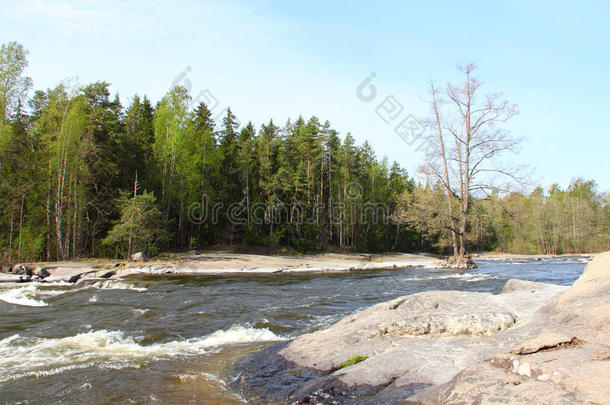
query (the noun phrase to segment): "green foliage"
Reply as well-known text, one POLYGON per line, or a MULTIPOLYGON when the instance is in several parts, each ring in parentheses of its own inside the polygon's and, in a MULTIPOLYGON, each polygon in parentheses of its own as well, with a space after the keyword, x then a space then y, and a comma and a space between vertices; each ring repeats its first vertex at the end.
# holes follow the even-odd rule
MULTIPOLYGON (((62 83, 53 89, 35 91, 30 101, 25 98, 32 81, 23 75, 27 64, 27 53, 20 44, 10 43, 0 47, 0 262, 68 259, 86 256, 125 256, 137 250, 183 249, 200 248, 215 244, 265 244, 274 249, 286 247, 298 252, 316 252, 330 248, 359 251, 447 251, 451 249, 450 221, 445 196, 439 184, 416 185, 403 167, 376 156, 370 144, 358 145, 351 133, 341 136, 326 120, 300 117, 281 126, 271 121, 257 128, 251 123, 242 125, 230 108, 224 111, 216 124, 206 103, 192 107, 188 91, 182 87, 172 88, 154 108, 146 96, 135 96, 125 109, 105 81, 74 88, 62 83), (166 231, 171 225, 172 239, 166 231)), ((472 217, 467 230, 468 243, 473 250, 495 249, 520 252, 569 253, 610 249, 610 196, 598 193, 595 182, 576 179, 566 191, 555 185, 547 193, 539 188, 529 195, 520 193, 476 199, 470 208, 472 217)))
POLYGON ((150 170, 154 163, 153 154, 154 133, 153 118, 154 110, 149 101, 145 96, 142 100, 139 96, 135 96, 131 104, 126 110, 124 120, 124 135, 119 143, 121 152, 120 166, 121 178, 121 187, 125 189, 130 188, 137 174, 139 184, 143 189, 152 191, 155 185, 152 170, 150 170))
POLYGON ((340 369, 351 366, 358 363, 368 359, 368 356, 358 355, 356 355, 342 363, 339 367, 339 369, 340 369))
POLYGON ((103 244, 114 248, 118 255, 125 257, 129 256, 135 252, 144 251, 151 255, 156 254, 160 245, 166 241, 168 235, 166 231, 160 210, 156 207, 156 199, 153 193, 146 193, 130 198, 123 194, 117 201, 120 212, 120 219, 112 228, 103 240, 103 244))
MULTIPOLYGON (((610 221, 608 215, 610 211, 608 196, 599 194, 595 182, 576 178, 565 192, 556 184, 546 193, 539 187, 528 195, 516 192, 501 196, 496 194, 484 199, 475 199, 471 208, 472 221, 468 231, 467 239, 471 250, 477 251, 494 250, 504 252, 527 254, 571 254, 587 252, 597 252, 610 249, 610 221)), ((433 187, 417 188, 411 193, 407 192, 402 196, 402 202, 396 216, 396 221, 410 225, 420 232, 441 252, 447 253, 451 245, 449 226, 449 217, 446 206, 442 203, 444 196, 443 190, 438 184, 433 187)))
POLYGON ((31 79, 23 74, 28 65, 27 57, 28 53, 21 44, 14 42, 0 45, 0 131, 2 131, 4 124, 13 112, 19 106, 24 96, 31 86, 31 79))

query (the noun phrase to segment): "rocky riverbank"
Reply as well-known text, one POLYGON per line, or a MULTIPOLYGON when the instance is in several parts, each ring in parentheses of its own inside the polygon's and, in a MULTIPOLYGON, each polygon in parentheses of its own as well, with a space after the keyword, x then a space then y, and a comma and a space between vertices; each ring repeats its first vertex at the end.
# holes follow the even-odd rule
POLYGON ((347 317, 329 328, 270 347, 247 358, 234 370, 234 388, 253 403, 419 403, 549 403, 610 403, 610 252, 595 257, 571 288, 510 279, 501 294, 448 291, 430 291, 403 297, 371 307, 347 317))
POLYGON ((106 260, 61 262, 57 263, 43 263, 13 266, 10 273, 7 268, 4 273, 0 273, 0 282, 46 281, 51 282, 68 282, 81 285, 133 275, 200 275, 274 273, 309 272, 338 272, 411 267, 438 268, 444 266, 445 262, 437 257, 421 254, 406 254, 396 253, 372 255, 366 254, 336 254, 332 253, 294 256, 277 256, 216 252, 203 253, 189 252, 190 253, 168 254, 145 262, 139 261, 116 261, 106 260), (21 271, 21 267, 30 269, 28 275, 26 270, 21 271))
POLYGON ((489 252, 483 253, 476 254, 472 257, 476 260, 481 260, 498 261, 514 263, 522 263, 534 261, 540 262, 544 262, 552 260, 556 261, 559 260, 572 260, 576 259, 585 262, 589 262, 600 253, 584 253, 576 254, 554 255, 521 254, 489 252))

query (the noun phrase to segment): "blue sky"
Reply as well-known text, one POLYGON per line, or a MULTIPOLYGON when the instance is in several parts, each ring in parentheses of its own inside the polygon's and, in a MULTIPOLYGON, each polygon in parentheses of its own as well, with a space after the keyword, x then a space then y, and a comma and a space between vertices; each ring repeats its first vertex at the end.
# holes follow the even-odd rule
POLYGON ((510 160, 531 166, 536 176, 531 179, 546 186, 556 182, 566 187, 574 176, 597 180, 602 191, 610 191, 610 131, 606 122, 610 111, 610 1, 411 2, 401 1, 189 1, 173 2, 156 0, 123 2, 113 1, 24 0, 19 2, 0 0, 0 42, 19 41, 30 51, 29 73, 36 88, 53 87, 66 78, 81 84, 101 80, 109 81, 126 105, 134 94, 146 95, 157 102, 181 73, 185 73, 194 98, 204 90, 207 98, 218 100, 217 113, 229 105, 241 120, 251 120, 257 125, 272 118, 281 125, 290 117, 315 115, 328 120, 343 134, 351 132, 359 143, 369 140, 378 154, 400 162, 414 176, 423 156, 405 143, 375 113, 375 103, 364 103, 356 97, 356 87, 372 72, 377 73, 374 82, 381 97, 392 95, 404 106, 405 114, 426 115, 426 85, 431 79, 440 85, 460 79, 454 67, 459 63, 476 62, 478 75, 488 92, 503 92, 508 100, 517 104, 520 114, 508 124, 514 135, 525 138, 521 153, 510 160))

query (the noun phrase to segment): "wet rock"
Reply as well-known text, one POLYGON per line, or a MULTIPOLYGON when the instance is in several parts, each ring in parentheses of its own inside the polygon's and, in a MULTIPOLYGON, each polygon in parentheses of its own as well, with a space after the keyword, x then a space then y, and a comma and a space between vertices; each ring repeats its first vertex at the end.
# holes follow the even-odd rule
POLYGON ((116 275, 118 273, 115 271, 109 271, 104 273, 100 275, 99 274, 99 278, 105 279, 109 279, 111 277, 116 275))
POLYGON ((68 282, 71 283, 75 283, 83 277, 83 273, 79 273, 79 274, 74 275, 70 277, 69 276, 68 282))
POLYGON ((39 272, 35 274, 37 276, 41 278, 45 278, 50 276, 51 274, 47 269, 43 268, 41 268, 39 272))
POLYGON ((232 378, 231 386, 246 397, 253 403, 263 403, 281 400, 288 402, 295 401, 307 395, 301 392, 304 385, 311 381, 315 381, 328 374, 323 371, 312 368, 304 368, 288 361, 278 353, 281 349, 285 347, 287 343, 280 343, 255 353, 244 360, 236 368, 236 373, 232 378))
POLYGON ((106 279, 100 278, 84 278, 77 281, 74 286, 78 288, 86 287, 95 285, 100 282, 106 281, 106 279))

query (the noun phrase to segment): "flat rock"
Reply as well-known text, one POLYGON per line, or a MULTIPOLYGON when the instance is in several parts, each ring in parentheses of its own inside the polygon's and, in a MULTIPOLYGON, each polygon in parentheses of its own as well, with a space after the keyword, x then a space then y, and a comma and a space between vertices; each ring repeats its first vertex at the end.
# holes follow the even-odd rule
POLYGON ((234 385, 246 398, 256 403, 280 402, 335 403, 504 403, 610 403, 610 253, 597 256, 571 288, 517 280, 509 280, 501 294, 449 291, 430 291, 403 297, 365 309, 343 319, 327 329, 300 336, 245 359, 238 369, 234 385), (355 356, 366 356, 365 361, 340 369, 342 363, 355 356))
POLYGON ((0 273, 0 282, 20 282, 20 276, 15 274, 5 273, 0 273))
POLYGON ((588 403, 610 404, 610 253, 603 253, 588 264, 582 276, 563 294, 554 302, 540 309, 530 328, 537 333, 517 345, 516 355, 505 353, 471 366, 458 373, 451 381, 440 389, 423 393, 413 399, 429 403, 472 403, 484 398, 486 403, 513 403, 517 404, 536 403, 559 404, 588 403), (530 373, 518 373, 525 370, 524 363, 529 369, 530 373), (519 381, 517 385, 510 382, 519 381))

